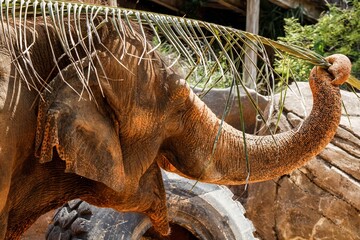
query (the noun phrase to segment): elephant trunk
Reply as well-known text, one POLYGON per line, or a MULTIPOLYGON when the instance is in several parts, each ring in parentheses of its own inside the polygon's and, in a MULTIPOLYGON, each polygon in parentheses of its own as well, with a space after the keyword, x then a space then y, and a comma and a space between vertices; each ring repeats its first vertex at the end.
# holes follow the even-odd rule
POLYGON ((220 184, 241 184, 247 182, 255 182, 268 180, 286 174, 303 165, 322 150, 331 140, 335 134, 341 115, 341 97, 338 85, 346 81, 350 73, 351 63, 344 55, 336 55, 329 60, 333 65, 327 70, 334 75, 335 79, 324 69, 315 66, 310 75, 310 85, 313 95, 313 108, 310 114, 301 126, 289 131, 271 136, 259 136, 244 134, 225 123, 221 126, 221 122, 201 100, 190 91, 189 100, 193 102, 192 106, 185 115, 184 131, 178 136, 169 140, 170 151, 164 151, 164 156, 184 175, 201 181, 220 184))

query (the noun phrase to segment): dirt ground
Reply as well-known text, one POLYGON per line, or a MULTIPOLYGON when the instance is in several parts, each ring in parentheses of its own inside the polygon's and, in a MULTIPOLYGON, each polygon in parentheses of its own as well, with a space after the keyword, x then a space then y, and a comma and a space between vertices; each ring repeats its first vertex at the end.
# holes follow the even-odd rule
POLYGON ((50 212, 40 217, 24 234, 21 239, 22 240, 40 240, 45 239, 45 233, 49 224, 50 223, 54 213, 53 211, 50 212))

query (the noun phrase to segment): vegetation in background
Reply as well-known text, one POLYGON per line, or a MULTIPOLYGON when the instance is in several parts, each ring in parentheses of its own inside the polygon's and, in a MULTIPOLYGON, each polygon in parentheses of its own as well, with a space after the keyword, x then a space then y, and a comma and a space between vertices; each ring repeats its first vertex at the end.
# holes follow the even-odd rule
MULTIPOLYGON (((341 53, 347 55, 351 60, 353 64, 352 73, 355 77, 360 78, 360 4, 358 0, 352 0, 348 9, 340 9, 335 6, 329 5, 329 11, 322 15, 317 23, 313 25, 302 26, 297 20, 293 18, 285 19, 285 36, 278 39, 288 44, 292 44, 310 49, 323 56, 327 56, 336 53, 341 53)), ((313 66, 300 59, 291 57, 282 59, 276 61, 276 71, 283 75, 290 73, 293 79, 299 81, 306 81, 312 67, 313 66)))

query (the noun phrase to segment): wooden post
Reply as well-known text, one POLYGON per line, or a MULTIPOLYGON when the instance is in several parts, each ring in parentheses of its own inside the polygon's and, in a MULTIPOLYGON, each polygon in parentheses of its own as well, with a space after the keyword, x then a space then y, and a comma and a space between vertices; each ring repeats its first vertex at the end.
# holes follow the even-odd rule
MULTIPOLYGON (((243 76, 245 83, 246 86, 250 88, 255 89, 255 84, 254 80, 256 80, 257 72, 256 66, 252 63, 256 64, 257 60, 257 53, 250 48, 246 48, 246 53, 244 60, 245 66, 243 70, 243 76)), ((246 31, 251 33, 258 34, 259 28, 260 3, 260 0, 247 0, 246 24, 246 31)))
POLYGON ((115 0, 109 0, 108 2, 109 6, 113 7, 117 7, 117 1, 115 0))

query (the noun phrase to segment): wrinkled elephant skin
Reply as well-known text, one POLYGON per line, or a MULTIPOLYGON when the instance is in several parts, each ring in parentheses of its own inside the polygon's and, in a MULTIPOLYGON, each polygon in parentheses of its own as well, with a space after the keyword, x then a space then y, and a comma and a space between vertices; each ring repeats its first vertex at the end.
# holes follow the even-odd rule
MULTIPOLYGON (((93 68, 87 68, 84 52, 79 46, 79 61, 85 68, 84 72, 90 71, 90 78, 86 90, 80 82, 73 65, 65 57, 59 64, 61 72, 54 72, 47 37, 44 33, 44 26, 40 23, 35 27, 38 33, 35 43, 31 48, 31 58, 38 74, 47 84, 47 88, 37 82, 32 82, 34 72, 23 72, 33 88, 29 91, 25 82, 20 78, 6 53, 6 45, 2 44, 0 94, 1 108, 0 117, 2 137, 0 143, 0 239, 15 239, 42 214, 74 198, 80 198, 94 205, 113 208, 120 211, 135 211, 147 214, 153 222, 155 229, 163 235, 169 234, 165 195, 158 162, 168 162, 185 176, 207 182, 223 184, 239 184, 266 180, 285 174, 304 164, 320 151, 332 138, 339 123, 341 112, 341 100, 338 85, 348 77, 350 70, 350 61, 342 55, 332 55, 330 71, 335 77, 322 68, 314 68, 310 76, 310 83, 314 97, 314 106, 311 114, 300 128, 272 136, 256 136, 246 134, 246 150, 244 146, 243 133, 224 123, 215 150, 213 144, 218 135, 221 121, 194 93, 182 78, 170 71, 155 51, 138 61, 143 51, 142 37, 137 26, 133 25, 134 35, 128 30, 125 45, 111 33, 115 31, 110 24, 98 30, 103 46, 95 42, 97 58, 92 59, 98 72, 97 78, 93 68), (121 55, 124 49, 130 54, 121 55), (115 58, 122 59, 120 64, 115 58), (332 83, 333 76, 337 80, 332 83)), ((54 53, 58 57, 64 54, 56 34, 50 34, 54 53)))

